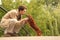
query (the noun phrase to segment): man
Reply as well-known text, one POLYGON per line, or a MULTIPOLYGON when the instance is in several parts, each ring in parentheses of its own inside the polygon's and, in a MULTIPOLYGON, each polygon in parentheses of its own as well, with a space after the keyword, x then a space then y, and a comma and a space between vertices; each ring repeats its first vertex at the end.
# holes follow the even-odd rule
POLYGON ((17 10, 15 9, 10 11, 3 16, 1 22, 1 28, 2 26, 5 30, 4 31, 4 35, 7 36, 16 36, 21 28, 26 22, 28 19, 28 18, 21 19, 21 16, 25 14, 26 10, 26 7, 24 6, 19 6, 17 10))

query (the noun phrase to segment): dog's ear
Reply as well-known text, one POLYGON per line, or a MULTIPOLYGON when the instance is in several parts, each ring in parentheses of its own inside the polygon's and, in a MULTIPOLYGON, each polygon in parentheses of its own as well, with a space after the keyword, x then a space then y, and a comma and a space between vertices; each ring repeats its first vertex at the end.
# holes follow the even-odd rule
POLYGON ((37 27, 36 23, 31 15, 27 15, 28 19, 29 17, 28 21, 29 25, 35 30, 38 36, 40 36, 42 33, 38 26, 37 27))

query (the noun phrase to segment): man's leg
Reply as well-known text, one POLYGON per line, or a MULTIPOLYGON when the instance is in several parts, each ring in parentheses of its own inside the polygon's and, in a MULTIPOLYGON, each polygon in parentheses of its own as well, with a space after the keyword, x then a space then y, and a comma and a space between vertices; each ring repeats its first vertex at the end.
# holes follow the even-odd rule
POLYGON ((21 21, 16 22, 14 29, 14 32, 17 33, 19 32, 21 28, 25 25, 25 21, 23 20, 21 21))
POLYGON ((7 36, 13 36, 14 34, 13 30, 15 26, 16 21, 13 19, 9 21, 9 27, 6 28, 4 32, 4 35, 7 36))
POLYGON ((11 20, 9 24, 9 25, 8 29, 7 27, 4 33, 7 34, 9 34, 11 36, 17 36, 19 34, 16 34, 20 31, 21 27, 23 27, 27 19, 26 17, 25 19, 21 19, 20 21, 11 20))

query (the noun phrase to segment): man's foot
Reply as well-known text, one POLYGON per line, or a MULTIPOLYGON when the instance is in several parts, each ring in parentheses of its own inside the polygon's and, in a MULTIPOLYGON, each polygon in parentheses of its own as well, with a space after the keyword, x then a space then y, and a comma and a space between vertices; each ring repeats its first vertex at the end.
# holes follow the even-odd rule
POLYGON ((9 37, 18 36, 18 34, 14 33, 9 33, 2 35, 5 37, 9 37))

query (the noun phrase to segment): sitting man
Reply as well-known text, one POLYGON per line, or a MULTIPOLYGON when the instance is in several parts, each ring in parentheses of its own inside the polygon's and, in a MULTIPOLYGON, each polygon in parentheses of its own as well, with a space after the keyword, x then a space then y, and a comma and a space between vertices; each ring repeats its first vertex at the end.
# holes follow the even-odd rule
POLYGON ((22 17, 21 19, 22 15, 24 15, 26 11, 26 7, 24 6, 19 6, 17 10, 15 9, 8 12, 2 17, 1 24, 1 28, 2 26, 5 30, 4 31, 4 35, 7 36, 16 36, 23 25, 26 24, 26 23, 28 19, 27 17, 22 19, 22 17))

